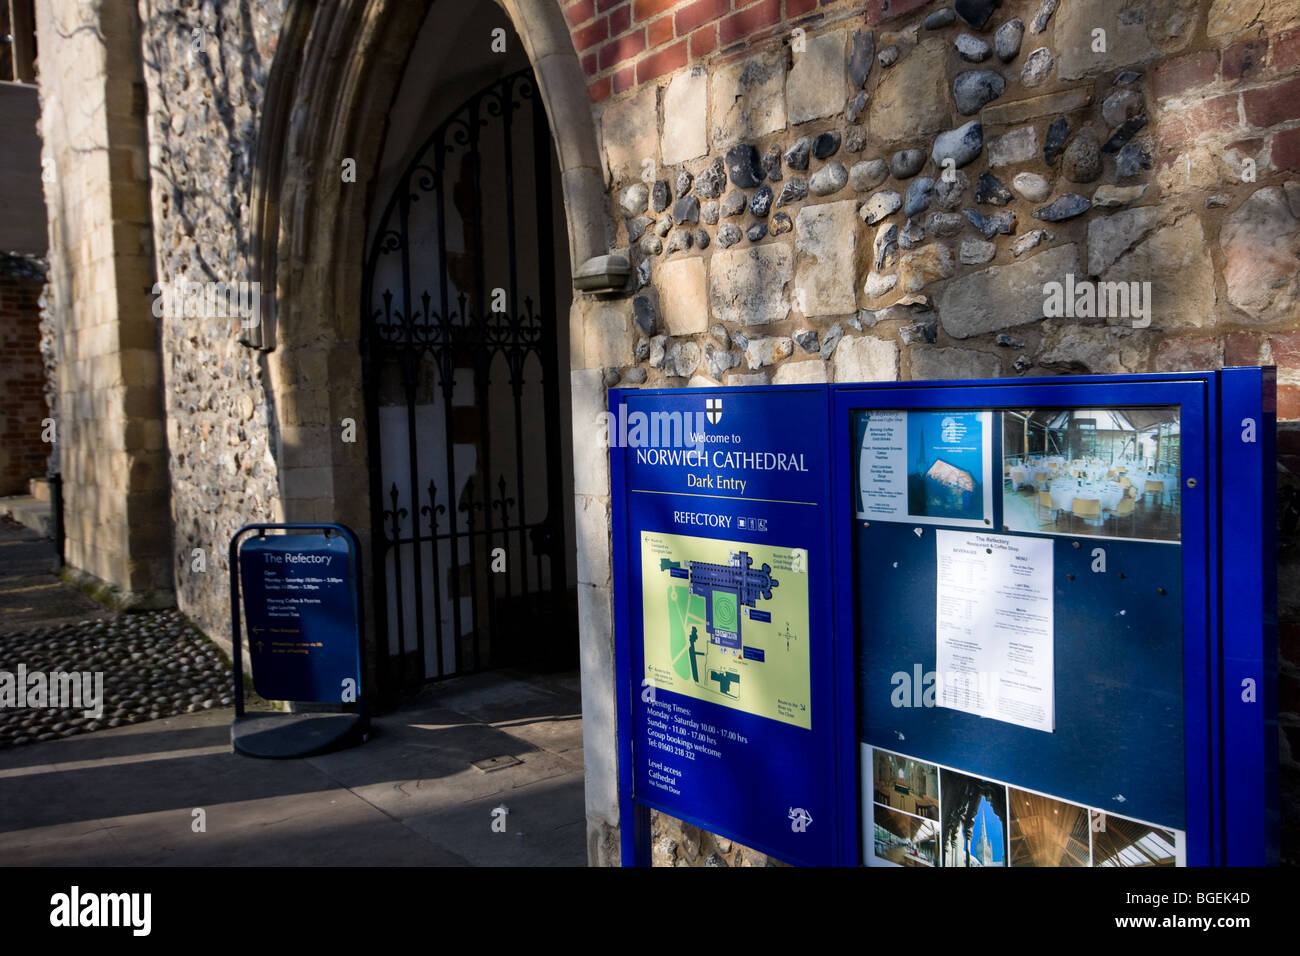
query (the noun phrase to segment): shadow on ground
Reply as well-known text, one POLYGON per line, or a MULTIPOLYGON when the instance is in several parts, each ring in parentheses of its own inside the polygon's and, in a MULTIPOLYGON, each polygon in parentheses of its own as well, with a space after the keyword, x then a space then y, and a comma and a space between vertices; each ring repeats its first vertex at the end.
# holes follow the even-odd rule
POLYGON ((376 719, 372 740, 354 749, 302 760, 266 761, 232 754, 229 741, 229 708, 142 723, 0 752, 0 865, 100 866, 105 865, 585 865, 585 837, 580 699, 577 675, 537 677, 496 671, 434 685, 393 713, 376 719), (505 833, 493 830, 494 809, 505 806, 505 833), (481 771, 473 763, 503 757, 501 770, 481 771), (207 829, 194 832, 200 815, 207 829))

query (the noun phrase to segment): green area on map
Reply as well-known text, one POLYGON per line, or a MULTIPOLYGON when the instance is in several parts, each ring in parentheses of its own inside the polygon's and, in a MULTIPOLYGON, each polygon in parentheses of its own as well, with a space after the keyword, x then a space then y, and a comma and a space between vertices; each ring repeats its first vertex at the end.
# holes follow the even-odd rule
POLYGON ((809 618, 807 552, 801 549, 735 542, 653 532, 641 532, 645 676, 649 685, 805 728, 811 728, 809 618))

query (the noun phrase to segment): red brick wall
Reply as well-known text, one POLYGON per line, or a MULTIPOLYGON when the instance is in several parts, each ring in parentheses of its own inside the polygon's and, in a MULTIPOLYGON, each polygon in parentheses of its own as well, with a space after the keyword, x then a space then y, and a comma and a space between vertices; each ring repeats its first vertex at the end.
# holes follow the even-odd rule
POLYGON ((43 391, 45 378, 39 346, 39 315, 37 302, 43 283, 37 280, 0 276, 0 394, 4 397, 3 410, 0 414, 0 495, 27 494, 29 478, 44 476, 50 447, 41 440, 42 420, 49 415, 43 391))
MULTIPOLYGON (((818 10, 827 15, 863 10, 862 4, 843 0, 560 0, 587 78, 590 97, 594 103, 660 77, 716 51, 735 51, 785 32, 800 24, 819 20, 818 10)), ((866 5, 866 23, 874 24, 924 6, 932 0, 874 0, 866 5)))
POLYGON ((1163 63, 1154 73, 1154 90, 1159 100, 1176 96, 1194 100, 1180 112, 1184 123, 1163 122, 1160 137, 1164 146, 1180 147, 1206 127, 1238 131, 1244 146, 1267 145, 1272 164, 1277 170, 1300 171, 1300 76, 1294 75, 1300 62, 1300 28, 1279 34, 1238 43, 1224 50, 1205 50, 1174 57, 1163 63))

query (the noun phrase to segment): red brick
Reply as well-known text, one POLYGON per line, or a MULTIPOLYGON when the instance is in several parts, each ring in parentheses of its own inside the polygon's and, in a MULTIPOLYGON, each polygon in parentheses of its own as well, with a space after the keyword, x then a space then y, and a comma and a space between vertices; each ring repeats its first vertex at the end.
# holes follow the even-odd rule
POLYGON ((665 16, 647 25, 647 48, 653 49, 671 41, 675 36, 673 20, 673 16, 665 16))
POLYGON ((1300 128, 1276 133, 1273 137, 1270 160, 1273 169, 1300 172, 1300 128))
POLYGON ((576 51, 581 52, 608 38, 608 20, 603 18, 573 32, 573 39, 576 51))
POLYGON ((793 18, 812 12, 816 6, 816 0, 786 0, 786 18, 793 18))
POLYGON ((597 103, 609 96, 611 87, 610 77, 606 77, 593 81, 589 85, 589 97, 592 103, 597 103))
POLYGON ((675 25, 678 36, 684 37, 697 28, 721 17, 730 11, 731 4, 730 0, 695 0, 675 13, 675 25))
POLYGON ((1268 37, 1263 37, 1257 40, 1235 44, 1223 53, 1222 64, 1222 73, 1224 81, 1233 81, 1254 78, 1263 68, 1268 47, 1268 37))
POLYGON ((1292 385, 1277 385, 1277 417, 1279 421, 1300 420, 1300 386, 1292 385))
POLYGON ((617 94, 625 91, 633 87, 635 83, 635 68, 630 65, 619 70, 612 74, 613 86, 613 92, 617 94))
POLYGON ((865 15, 868 24, 875 25, 907 14, 928 4, 931 0, 871 0, 866 7, 865 15))
POLYGON ((1224 338, 1224 366, 1250 366, 1259 364, 1262 341, 1262 336, 1256 333, 1242 332, 1232 332, 1226 334, 1224 338))
POLYGON ((716 24, 711 24, 694 32, 690 38, 690 55, 693 60, 706 55, 716 49, 717 45, 718 28, 716 24))
POLYGON ((745 38, 777 23, 782 20, 780 0, 763 0, 722 20, 719 26, 719 43, 724 46, 745 38))
POLYGON ((1216 79, 1219 65, 1219 53, 1216 49, 1191 53, 1170 59, 1156 69, 1153 79, 1153 86, 1158 99, 1171 96, 1212 83, 1216 79))
POLYGON ((1300 119, 1300 76, 1265 87, 1247 91, 1242 94, 1247 121, 1256 126, 1267 127, 1289 120, 1300 119))
POLYGON ((564 10, 564 16, 571 27, 576 27, 590 20, 595 14, 593 0, 578 0, 564 10))
POLYGON ((1270 65, 1273 71, 1280 73, 1288 72, 1300 65, 1300 27, 1277 35, 1272 39, 1270 65))
POLYGON ((1280 368, 1295 370, 1300 370, 1300 332, 1293 331, 1270 334, 1269 340, 1273 363, 1280 368))
POLYGON ((625 0, 595 0, 596 9, 598 13, 603 13, 607 12, 620 3, 625 2, 625 0))
POLYGON ((628 60, 645 49, 645 30, 639 28, 633 32, 628 33, 606 44, 599 52, 599 60, 601 71, 628 60))
POLYGON ((635 19, 639 21, 646 21, 662 13, 669 11, 677 4, 678 0, 635 0, 633 10, 635 19))
POLYGON ((609 35, 613 37, 621 34, 631 27, 631 4, 625 4, 610 13, 608 17, 609 25, 609 35))
POLYGON ((1173 111, 1164 111, 1161 116, 1159 129, 1161 142, 1166 148, 1177 148, 1191 142, 1201 133, 1214 130, 1223 131, 1235 129, 1238 125, 1237 94, 1228 94, 1201 101, 1173 111))
POLYGON ((651 54, 638 62, 636 68, 638 85, 685 66, 687 58, 687 40, 681 40, 673 45, 651 54))
POLYGON ((599 72, 598 56, 596 52, 584 55, 581 59, 581 63, 585 74, 589 77, 599 72))

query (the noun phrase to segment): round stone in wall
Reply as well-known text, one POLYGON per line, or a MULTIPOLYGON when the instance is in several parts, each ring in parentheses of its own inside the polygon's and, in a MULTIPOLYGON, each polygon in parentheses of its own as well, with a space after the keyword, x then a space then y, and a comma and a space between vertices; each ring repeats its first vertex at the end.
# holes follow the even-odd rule
POLYGON ((872 189, 881 184, 887 177, 889 173, 889 167, 882 158, 855 163, 849 171, 849 182, 855 190, 860 192, 872 189))
POLYGON ((1024 23, 1018 18, 1014 18, 1002 24, 995 33, 994 40, 994 48, 999 59, 1006 64, 1015 58, 1019 53, 1024 32, 1024 23))
POLYGON ((829 195, 838 191, 848 183, 848 172, 841 162, 833 162, 828 164, 814 174, 810 182, 810 189, 813 194, 821 196, 829 195))
POLYGON ((925 150, 915 148, 899 150, 892 155, 890 162, 890 173, 897 179, 905 179, 915 175, 923 166, 926 160, 925 150))
POLYGON ((1013 178, 1012 187, 1022 198, 1034 202, 1040 202, 1046 199, 1051 191, 1051 185, 1047 179, 1040 175, 1030 172, 1021 172, 1013 178))
POLYGON ((1072 139, 1062 155, 1061 162, 1062 173, 1069 181, 1077 183, 1087 183, 1096 181, 1102 174, 1101 146, 1096 135, 1091 129, 1085 127, 1072 139))
POLYGON ((813 141, 812 148, 812 153, 815 158, 824 160, 835 154, 839 150, 841 142, 841 133, 834 131, 828 131, 817 135, 813 141))
POLYGON ((969 62, 982 62, 990 57, 991 51, 989 44, 983 40, 968 33, 963 33, 957 37, 954 45, 959 55, 969 62))
POLYGON ((743 144, 731 147, 727 152, 725 160, 729 176, 733 184, 739 188, 746 189, 758 186, 765 177, 759 153, 752 145, 743 144))

